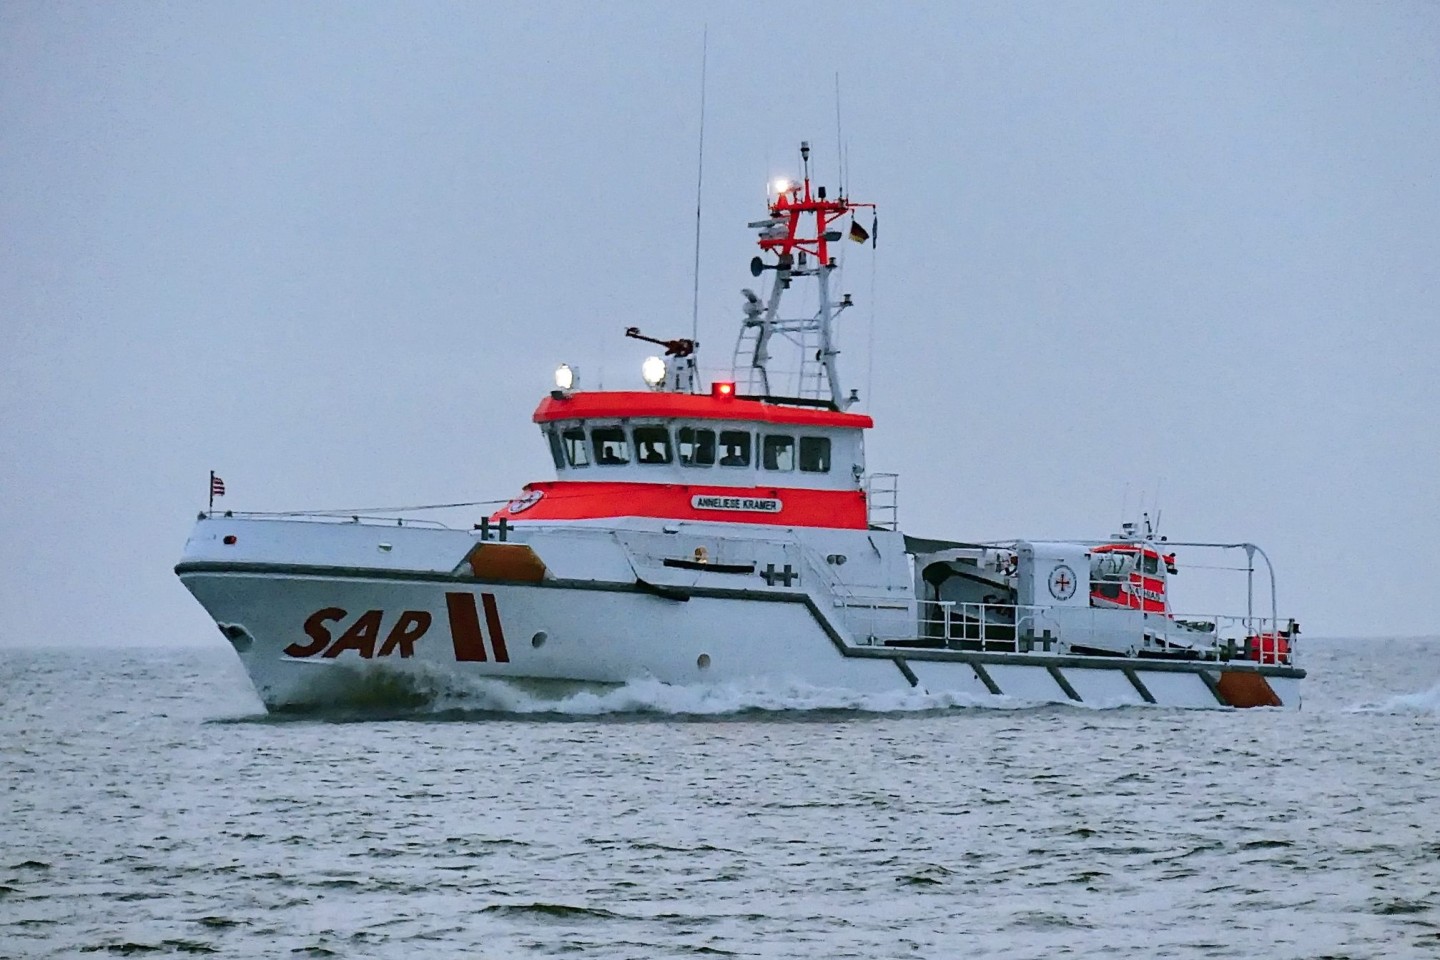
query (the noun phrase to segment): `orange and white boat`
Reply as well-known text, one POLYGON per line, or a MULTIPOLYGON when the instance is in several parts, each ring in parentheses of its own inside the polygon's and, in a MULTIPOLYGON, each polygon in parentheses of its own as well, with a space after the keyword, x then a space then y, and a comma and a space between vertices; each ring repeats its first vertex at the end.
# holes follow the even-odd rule
POLYGON ((731 379, 702 383, 692 339, 657 340, 666 355, 645 358, 637 390, 586 391, 566 364, 532 415, 556 471, 466 530, 403 518, 202 513, 175 571, 235 647, 264 703, 274 710, 342 700, 358 679, 434 673, 464 678, 618 684, 649 678, 676 685, 777 683, 870 692, 917 690, 956 699, 1199 707, 1298 706, 1303 672, 1295 662, 1298 627, 1278 617, 1269 559, 1253 544, 1166 543, 1146 523, 1104 540, 1020 539, 992 544, 912 536, 898 529, 894 475, 869 472, 863 440, 874 424, 842 386, 834 330, 852 298, 834 296, 841 242, 870 235, 858 218, 874 208, 810 184, 808 147, 802 145, 803 176, 772 191, 759 233, 751 276, 769 279, 765 296, 746 289, 731 379), (1178 551, 1237 550, 1247 582, 1231 613, 1184 615, 1173 613, 1168 589, 1178 551), (801 284, 814 290, 803 311, 786 310, 801 284))

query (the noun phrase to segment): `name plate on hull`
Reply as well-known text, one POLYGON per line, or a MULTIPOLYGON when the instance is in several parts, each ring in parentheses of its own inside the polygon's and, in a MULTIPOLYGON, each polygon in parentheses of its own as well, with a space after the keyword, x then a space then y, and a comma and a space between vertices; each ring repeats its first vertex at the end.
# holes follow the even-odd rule
POLYGON ((737 512, 753 512, 771 514, 777 514, 783 510, 783 502, 779 499, 773 498, 734 497, 718 495, 694 495, 691 499, 692 509, 737 512))

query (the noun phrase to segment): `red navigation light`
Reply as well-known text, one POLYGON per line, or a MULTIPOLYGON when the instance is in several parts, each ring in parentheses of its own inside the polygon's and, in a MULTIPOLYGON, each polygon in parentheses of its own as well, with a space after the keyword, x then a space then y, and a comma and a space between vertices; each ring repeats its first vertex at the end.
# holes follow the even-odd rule
POLYGON ((712 397, 723 399, 733 398, 735 394, 735 383, 731 381, 716 381, 712 383, 712 397))

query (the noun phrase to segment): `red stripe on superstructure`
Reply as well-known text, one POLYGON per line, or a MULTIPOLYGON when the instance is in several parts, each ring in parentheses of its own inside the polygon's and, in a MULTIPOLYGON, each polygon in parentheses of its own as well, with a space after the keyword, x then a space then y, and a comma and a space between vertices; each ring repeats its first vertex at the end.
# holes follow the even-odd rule
POLYGON ((863 492, 770 487, 730 487, 612 482, 551 481, 531 483, 525 489, 542 491, 543 497, 517 514, 504 507, 492 515, 492 519, 539 520, 574 520, 623 517, 643 517, 766 525, 864 529, 869 525, 863 492), (783 508, 777 513, 696 509, 691 504, 691 498, 696 495, 780 500, 783 508))
POLYGON ((1134 554, 1139 552, 1152 559, 1161 560, 1161 555, 1155 550, 1135 544, 1107 544, 1093 547, 1091 553, 1123 553, 1134 554))
POLYGON ((861 428, 873 427, 873 419, 867 415, 768 403, 762 401, 665 392, 631 391, 578 392, 563 399, 548 397, 542 400, 533 416, 534 422, 541 423, 561 420, 646 417, 731 420, 783 424, 861 428))
POLYGON ((466 593, 445 593, 450 629, 456 660, 460 662, 486 662, 487 657, 478 617, 478 613, 473 595, 466 593))
POLYGON ((1106 596, 1098 589, 1092 588, 1091 597, 1093 603, 1098 606, 1134 609, 1152 613, 1168 613, 1165 602, 1160 600, 1155 600, 1138 595, 1133 592, 1133 585, 1123 584, 1115 597, 1106 596))
POLYGON ((482 593, 481 598, 487 627, 489 631, 496 661, 503 663, 509 661, 508 653, 494 595, 490 593, 482 593))

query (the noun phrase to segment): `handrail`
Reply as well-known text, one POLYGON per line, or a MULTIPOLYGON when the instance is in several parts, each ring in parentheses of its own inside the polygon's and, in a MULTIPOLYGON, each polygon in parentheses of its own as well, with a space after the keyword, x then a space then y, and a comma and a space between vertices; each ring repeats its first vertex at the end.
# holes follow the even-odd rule
POLYGON ((1027 652, 1031 643, 1091 647, 1126 644, 1153 655, 1167 653, 1209 660, 1251 659, 1266 663, 1293 664, 1299 635, 1276 617, 1209 613, 1168 615, 1118 608, 963 602, 948 600, 915 600, 915 614, 900 615, 906 606, 892 597, 851 597, 842 599, 843 620, 861 644, 943 643, 1011 646, 1018 652, 1027 652))
POLYGON ((217 511, 201 512, 198 519, 288 520, 307 522, 328 522, 340 524, 358 524, 378 526, 417 527, 455 529, 447 524, 434 520, 391 516, 387 517, 373 516, 356 513, 347 515, 333 512, 301 512, 291 511, 281 512, 235 511, 228 510, 223 512, 217 511))
POLYGON ((898 473, 890 472, 875 472, 866 475, 864 479, 864 491, 866 496, 867 522, 870 526, 891 530, 898 530, 898 473))

